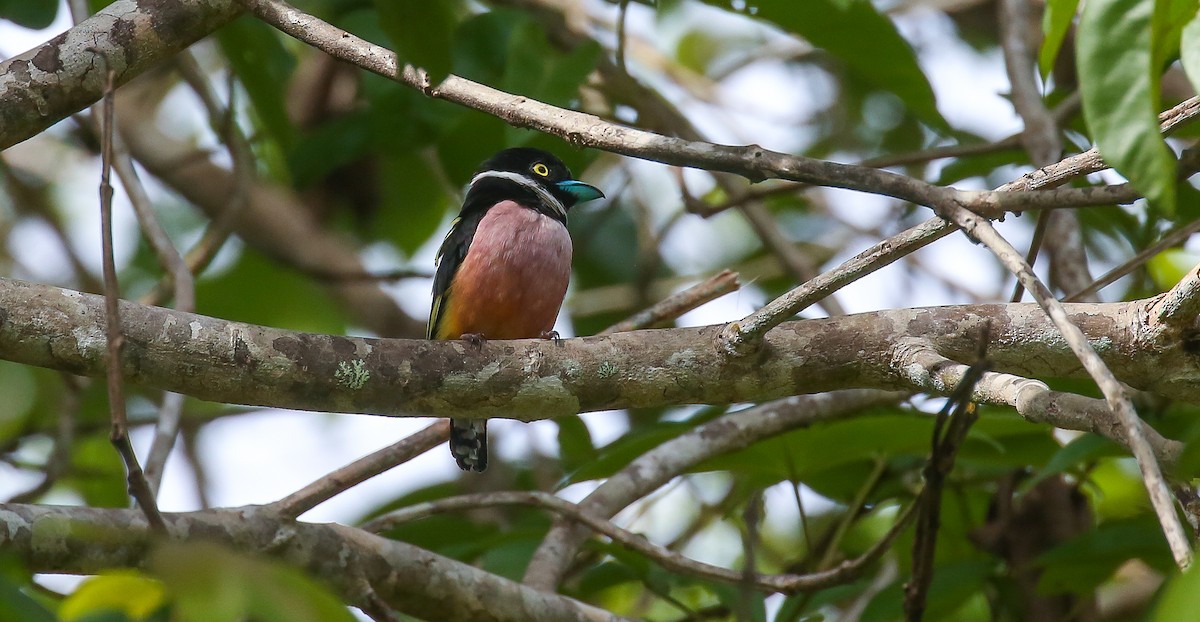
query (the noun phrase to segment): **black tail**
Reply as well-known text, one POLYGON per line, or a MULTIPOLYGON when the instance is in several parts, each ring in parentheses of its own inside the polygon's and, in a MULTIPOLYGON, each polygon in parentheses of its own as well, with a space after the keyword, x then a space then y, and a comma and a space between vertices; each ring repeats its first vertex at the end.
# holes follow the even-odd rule
POLYGON ((449 444, 450 450, 459 467, 464 470, 481 472, 487 468, 487 421, 483 419, 476 419, 464 420, 450 418, 451 426, 449 444))

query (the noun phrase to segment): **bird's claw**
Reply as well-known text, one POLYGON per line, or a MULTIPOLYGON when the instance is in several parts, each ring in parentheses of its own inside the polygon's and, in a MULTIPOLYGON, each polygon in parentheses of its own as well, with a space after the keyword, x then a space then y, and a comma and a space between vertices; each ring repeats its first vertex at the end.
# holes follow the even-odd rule
POLYGON ((560 335, 557 331, 553 330, 548 331, 542 331, 540 334, 540 338, 548 340, 552 340, 557 346, 562 346, 562 340, 560 335))
POLYGON ((461 340, 465 341, 475 348, 479 352, 488 339, 481 333, 465 333, 460 336, 461 340))

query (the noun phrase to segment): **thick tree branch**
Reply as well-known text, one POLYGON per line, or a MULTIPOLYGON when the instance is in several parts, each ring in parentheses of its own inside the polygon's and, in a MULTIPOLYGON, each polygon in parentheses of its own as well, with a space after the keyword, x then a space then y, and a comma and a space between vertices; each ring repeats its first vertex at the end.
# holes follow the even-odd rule
POLYGON ((106 70, 115 70, 117 83, 122 84, 160 63, 232 20, 243 10, 235 0, 118 0, 84 22, 38 47, 0 63, 0 151, 30 138, 56 122, 98 101, 104 92, 106 70))
MULTIPOLYGON (((241 551, 271 556, 301 568, 333 588, 348 603, 357 604, 374 594, 389 606, 421 619, 470 622, 495 621, 543 621, 618 622, 619 616, 572 599, 527 588, 515 582, 402 542, 385 539, 345 525, 281 522, 275 513, 251 507, 164 515, 174 539, 205 540, 241 551)), ((88 574, 115 567, 141 567, 156 541, 140 512, 133 510, 0 504, 0 547, 24 563, 33 572, 88 574)))
MULTIPOLYGON (((1059 428, 1096 433, 1127 447, 1131 444, 1127 431, 1113 416, 1105 401, 1075 394, 1053 391, 1042 381, 1004 373, 985 372, 975 384, 972 399, 981 403, 1010 405, 1026 420, 1037 423, 1049 423, 1059 428)), ((934 394, 949 394, 966 376, 969 366, 949 360, 936 352, 920 339, 914 339, 909 343, 896 348, 897 365, 917 389, 934 394)), ((1156 457, 1164 466, 1171 467, 1179 460, 1183 450, 1183 443, 1165 438, 1147 423, 1139 422, 1141 431, 1156 457)))
MULTIPOLYGON (((895 351, 905 338, 920 337, 949 360, 969 360, 975 347, 966 336, 989 320, 993 327, 989 351, 997 371, 1029 377, 1087 377, 1083 369, 1046 315, 1033 304, 981 305, 889 310, 837 318, 786 322, 767 334, 760 353, 742 358, 726 357, 712 345, 720 326, 640 331, 551 342, 542 340, 492 341, 477 349, 456 341, 374 339, 300 333, 122 302, 121 313, 127 344, 121 355, 127 380, 212 401, 336 412, 542 419, 604 409, 753 401, 846 388, 908 389, 912 385, 896 366, 895 351)), ((0 278, 0 358, 96 377, 105 373, 103 298, 45 285, 0 278)), ((1189 401, 1197 400, 1200 366, 1175 325, 1152 322, 1146 310, 1153 300, 1124 303, 1066 305, 1066 312, 1122 380, 1134 387, 1189 401)))
POLYGON ((1185 327, 1197 327, 1200 313, 1200 265, 1196 265, 1169 291, 1159 296, 1154 305, 1154 319, 1159 322, 1185 327))

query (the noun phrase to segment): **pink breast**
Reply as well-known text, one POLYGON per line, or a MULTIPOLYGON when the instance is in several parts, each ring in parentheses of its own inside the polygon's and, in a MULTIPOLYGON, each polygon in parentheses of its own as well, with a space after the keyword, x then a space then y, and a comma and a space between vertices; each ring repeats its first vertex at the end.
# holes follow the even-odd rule
POLYGON ((450 314, 447 336, 453 338, 464 333, 479 333, 490 339, 508 339, 537 337, 552 329, 566 291, 570 274, 572 248, 569 234, 562 223, 511 201, 505 201, 491 208, 479 223, 468 252, 450 287, 450 314))

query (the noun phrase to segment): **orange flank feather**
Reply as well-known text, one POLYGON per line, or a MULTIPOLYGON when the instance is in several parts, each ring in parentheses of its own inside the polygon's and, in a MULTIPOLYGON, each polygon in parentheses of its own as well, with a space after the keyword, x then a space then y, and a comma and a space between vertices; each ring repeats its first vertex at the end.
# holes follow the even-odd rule
POLYGON ((535 338, 552 329, 566 291, 570 273, 571 243, 565 227, 560 223, 511 201, 505 201, 491 208, 480 223, 471 245, 471 249, 458 269, 441 304, 446 305, 434 336, 438 339, 458 339, 464 334, 478 334, 490 340, 504 339, 535 338))

